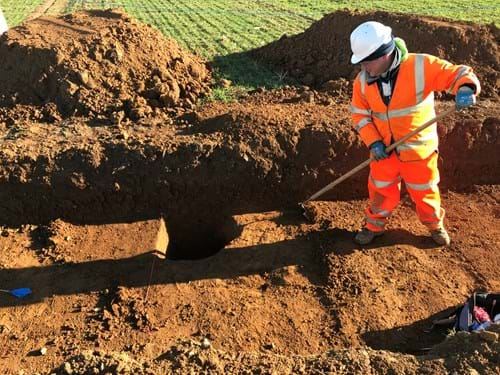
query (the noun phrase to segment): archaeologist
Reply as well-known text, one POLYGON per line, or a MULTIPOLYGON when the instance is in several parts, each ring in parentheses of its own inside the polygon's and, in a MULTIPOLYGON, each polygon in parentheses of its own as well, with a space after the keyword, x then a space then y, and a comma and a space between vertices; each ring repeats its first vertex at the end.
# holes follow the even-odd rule
POLYGON ((415 203, 418 218, 430 231, 432 239, 439 245, 449 245, 450 238, 443 224, 444 212, 442 208, 438 186, 439 179, 438 162, 438 137, 436 124, 432 125, 408 140, 388 155, 385 151, 386 147, 398 140, 419 126, 435 117, 434 100, 434 91, 450 90, 455 96, 455 103, 457 110, 473 105, 480 90, 480 83, 470 67, 462 65, 455 65, 432 55, 408 53, 405 43, 402 39, 393 37, 391 28, 375 21, 368 21, 358 26, 351 34, 350 39, 352 53, 351 64, 361 64, 361 70, 354 82, 351 109, 354 127, 371 152, 370 172, 368 182, 369 204, 365 211, 365 227, 355 235, 354 240, 357 244, 366 245, 382 234, 388 218, 399 203, 401 180, 405 182, 408 192, 415 203))
POLYGON ((1 8, 0 9, 0 35, 1 35, 8 30, 8 28, 7 23, 1 8))

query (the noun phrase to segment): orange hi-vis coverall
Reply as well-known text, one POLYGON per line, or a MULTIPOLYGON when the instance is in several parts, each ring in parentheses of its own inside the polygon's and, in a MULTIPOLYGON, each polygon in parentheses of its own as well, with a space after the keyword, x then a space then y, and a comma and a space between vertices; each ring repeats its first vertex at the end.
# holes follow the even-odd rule
MULTIPOLYGON (((362 69, 354 81, 351 109, 354 126, 363 141, 368 147, 377 141, 382 141, 386 147, 398 140, 435 116, 434 101, 434 91, 450 90, 454 95, 463 84, 475 87, 476 94, 480 93, 480 83, 470 67, 462 65, 454 65, 437 57, 425 54, 415 54, 407 53, 401 61, 389 104, 385 105, 376 82, 368 85, 368 73, 362 69)), ((400 196, 401 178, 405 182, 407 190, 415 203, 418 216, 421 222, 432 231, 443 226, 444 211, 441 207, 440 195, 438 187, 439 173, 437 166, 437 154, 438 144, 437 125, 433 124, 398 147, 388 158, 370 163, 370 172, 368 184, 369 196, 369 204, 366 210, 366 228, 375 232, 383 231, 388 218, 399 202, 400 196)))

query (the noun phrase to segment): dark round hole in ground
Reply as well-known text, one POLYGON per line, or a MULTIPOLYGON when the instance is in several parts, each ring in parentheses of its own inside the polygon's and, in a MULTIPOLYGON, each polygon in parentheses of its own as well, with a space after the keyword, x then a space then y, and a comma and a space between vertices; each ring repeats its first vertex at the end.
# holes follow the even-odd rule
POLYGON ((193 260, 206 258, 214 255, 224 248, 230 242, 238 236, 241 230, 230 216, 226 218, 217 219, 207 223, 208 220, 181 220, 168 224, 169 244, 167 250, 167 258, 173 260, 193 260))

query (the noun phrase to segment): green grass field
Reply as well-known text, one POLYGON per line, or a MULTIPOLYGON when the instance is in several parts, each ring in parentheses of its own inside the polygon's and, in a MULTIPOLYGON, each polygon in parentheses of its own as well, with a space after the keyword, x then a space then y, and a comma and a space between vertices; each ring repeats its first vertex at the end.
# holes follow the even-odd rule
POLYGON ((242 0, 215 1, 211 0, 104 0, 92 1, 70 0, 67 11, 72 11, 80 9, 122 7, 139 19, 156 27, 167 35, 175 38, 187 49, 195 51, 208 59, 218 56, 247 50, 270 42, 285 34, 295 34, 302 31, 325 14, 344 8, 372 10, 382 10, 441 16, 456 19, 466 20, 482 23, 498 22, 500 18, 500 6, 496 0, 483 0, 472 3, 454 0, 446 1, 394 1, 388 0, 374 1, 344 0, 337 1, 323 0, 277 0, 250 1, 242 0))
MULTIPOLYGON (((121 7, 138 19, 155 27, 168 36, 176 39, 183 47, 200 55, 206 59, 213 62, 218 76, 232 79, 238 89, 250 89, 260 86, 274 87, 283 84, 283 77, 237 54, 250 49, 261 46, 279 38, 284 34, 292 35, 301 32, 328 13, 344 8, 367 10, 381 10, 447 17, 451 19, 466 20, 481 23, 494 23, 498 26, 500 19, 500 6, 497 0, 480 0, 473 2, 454 0, 431 0, 411 1, 384 0, 374 1, 346 0, 257 0, 253 1, 241 0, 92 0, 69 0, 66 13, 82 9, 121 7)), ((40 1, 16 0, 1 0, 0 3, 11 25, 21 21, 40 1)), ((228 90, 216 90, 215 95, 221 99, 228 99, 228 90)))
POLYGON ((9 26, 18 24, 31 14, 37 6, 44 2, 42 0, 0 0, 0 7, 4 14, 9 26))

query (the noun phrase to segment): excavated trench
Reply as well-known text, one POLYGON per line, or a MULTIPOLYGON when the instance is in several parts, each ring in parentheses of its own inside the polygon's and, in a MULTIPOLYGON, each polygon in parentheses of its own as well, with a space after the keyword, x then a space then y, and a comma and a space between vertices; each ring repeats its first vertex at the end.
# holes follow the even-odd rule
MULTIPOLYGON (((230 109, 230 116, 210 116, 200 125, 193 127, 194 138, 177 140, 167 132, 156 134, 157 142, 138 147, 134 145, 149 128, 137 126, 136 133, 131 133, 130 146, 99 139, 101 130, 92 129, 65 146, 66 150, 54 156, 49 156, 48 151, 61 141, 58 136, 47 135, 43 147, 36 138, 40 132, 50 131, 51 125, 42 125, 39 131, 33 123, 22 142, 6 139, 2 153, 0 204, 2 208, 2 224, 16 226, 28 223, 46 223, 59 218, 78 224, 100 224, 137 221, 165 216, 171 241, 169 251, 170 259, 201 259, 215 254, 239 234, 231 217, 239 214, 272 210, 296 210, 298 203, 366 159, 366 151, 349 129, 342 125, 343 120, 322 126, 299 129, 278 126, 270 132, 267 120, 254 115, 255 107, 230 109), (172 151, 165 153, 165 147, 171 147, 172 151), (261 147, 270 144, 275 147, 261 147)), ((492 106, 476 111, 477 119, 450 118, 445 126, 439 128, 441 138, 440 153, 441 186, 443 190, 464 191, 475 185, 498 183, 499 157, 499 119, 491 115, 492 106)), ((344 200, 365 198, 367 169, 325 195, 321 199, 344 200)), ((323 117, 329 114, 328 107, 318 111, 323 117)), ((80 129, 77 121, 72 130, 80 129)))
MULTIPOLYGON (((210 113, 176 137, 167 129, 155 129, 156 142, 136 142, 151 130, 148 126, 137 125, 127 144, 108 141, 114 137, 105 129, 86 129, 81 132, 81 123, 65 124, 67 130, 77 133, 63 151, 54 156, 48 151, 61 140, 49 130, 42 146, 37 138, 47 125, 31 125, 30 132, 23 133, 23 142, 6 141, 2 153, 0 196, 3 224, 14 226, 30 223, 43 224, 58 219, 80 225, 123 223, 164 217, 170 239, 166 257, 171 260, 196 261, 176 270, 176 274, 187 274, 186 279, 218 277, 219 273, 237 276, 254 266, 257 273, 302 262, 293 251, 297 239, 291 239, 290 245, 282 247, 276 239, 280 252, 252 254, 253 248, 238 243, 239 252, 226 252, 212 262, 212 258, 233 241, 238 241, 244 227, 236 223, 233 216, 272 210, 285 211, 297 208, 297 203, 338 176, 363 161, 366 156, 364 148, 343 124, 342 118, 323 126, 300 125, 298 129, 276 124, 277 130, 271 132, 267 120, 255 115, 255 107, 249 106, 225 109, 230 115, 221 116, 210 113), (234 263, 231 271, 222 271, 225 260, 234 263), (259 265, 251 265, 261 256, 259 265)), ((499 156, 499 122, 488 107, 475 112, 476 119, 450 118, 446 127, 441 127, 442 185, 456 191, 470 188, 473 184, 498 184, 499 156)), ((415 354, 423 347, 412 339, 421 329, 411 324, 400 330, 375 330, 357 338, 339 340, 336 347, 366 343, 375 348, 415 354)), ((365 198, 366 170, 324 197, 348 204, 347 200, 365 198)), ((327 280, 329 272, 322 257, 331 255, 327 253, 302 265, 314 271, 312 279, 327 280)), ((270 235, 267 230, 280 228, 271 223, 255 230, 256 248, 268 246, 258 243, 270 235)), ((344 240, 342 235, 332 251, 341 254, 352 247, 350 236, 344 240)), ((310 248, 303 254, 308 254, 318 246, 315 237, 322 236, 321 232, 305 241, 310 248)), ((426 337, 429 346, 439 342, 443 336, 426 337)), ((333 230, 344 224, 335 222, 343 213, 329 220, 333 230)), ((349 292, 353 279, 349 279, 339 290, 349 292)), ((319 296, 325 304, 335 303, 336 298, 319 296)), ((330 114, 329 108, 320 108, 316 113, 326 116, 330 114)), ((295 218, 289 230, 294 230, 302 224, 295 218)), ((334 335, 336 323, 328 323, 334 335)), ((344 220, 349 220, 350 213, 346 212, 344 220)), ((286 219, 280 227, 287 227, 286 219)))
MULTIPOLYGON (((408 325, 401 325, 396 315, 371 316, 370 312, 389 311, 392 302, 428 294, 428 289, 421 293, 406 272, 415 259, 425 263, 432 254, 418 258, 418 251, 429 244, 414 238, 408 251, 394 251, 394 243, 386 242, 380 251, 361 252, 354 248, 351 240, 356 214, 363 209, 349 200, 366 198, 367 169, 320 198, 337 202, 343 211, 324 220, 325 226, 311 228, 300 221, 297 203, 364 161, 367 153, 351 126, 345 94, 312 91, 304 87, 266 92, 236 104, 214 103, 194 111, 193 102, 205 91, 209 75, 194 57, 184 57, 176 76, 138 65, 134 84, 142 89, 134 99, 106 90, 72 109, 98 117, 103 114, 92 106, 105 98, 110 104, 103 115, 110 121, 102 126, 90 126, 86 118, 65 118, 60 109, 11 107, 10 91, 0 112, 3 146, 0 152, 0 225, 48 224, 59 219, 83 227, 165 218, 169 239, 166 258, 180 262, 163 262, 155 276, 156 287, 165 287, 163 298, 174 293, 173 307, 181 309, 179 326, 195 320, 197 327, 206 323, 203 316, 216 312, 215 325, 229 336, 224 344, 253 350, 274 349, 274 339, 285 353, 369 345, 376 349, 418 354, 422 346, 417 340, 420 328, 416 321, 426 315, 425 305, 408 325), (210 290, 206 311, 183 298, 176 284, 193 281, 206 282, 199 290, 210 290), (248 276, 240 290, 229 282, 212 294, 218 283, 248 276), (392 297, 393 280, 385 274, 398 271, 401 284, 392 297), (371 285, 377 280, 389 291, 380 297, 371 285), (365 322, 378 324, 377 317, 387 326, 360 331, 365 322), (264 220, 261 213, 275 210, 284 214, 264 220), (184 82, 187 72, 200 79, 196 85, 184 82), (260 221, 249 237, 242 238, 244 230, 260 221), (241 305, 257 309, 246 311, 233 303, 243 295, 241 305), (165 90, 175 91, 176 101, 166 96, 165 90), (252 219, 238 222, 235 217, 247 214, 252 219), (231 319, 237 308, 243 318, 231 319), (357 309, 351 325, 350 308, 357 309), (173 115, 147 118, 152 113, 173 115), (220 251, 234 246, 237 251, 220 251), (262 314, 254 323, 255 312, 262 314), (183 112, 182 121, 174 117, 183 112), (191 310, 198 308, 198 318, 191 310), (374 311, 372 302, 380 304, 374 311)), ((468 113, 452 115, 439 124, 441 188, 445 191, 470 191, 474 185, 500 184, 500 112, 496 101, 483 101, 468 113)), ((456 285, 455 258, 449 264, 432 258, 420 277, 438 270, 445 280, 426 279, 435 289, 449 295, 442 285, 456 285)), ((84 50, 86 58, 96 53, 107 54, 116 44, 109 32, 102 43, 95 39, 72 47, 73 54, 84 50)), ((54 85, 63 77, 83 77, 79 66, 62 65, 40 85, 54 85)), ((117 256, 114 264, 126 265, 116 273, 136 272, 138 283, 126 285, 150 288, 141 273, 117 256)), ((99 76, 100 88, 112 87, 124 80, 125 68, 110 76, 99 76)), ((59 90, 46 100, 80 103, 68 90, 59 90)), ((159 298, 155 306, 170 318, 179 311, 168 310, 169 304, 159 298)), ((443 336, 428 336, 426 345, 436 344, 443 336)), ((461 281, 470 288, 477 282, 467 275, 461 281)), ((84 97, 90 82, 80 82, 80 95, 84 97)), ((205 296, 198 290, 190 291, 193 301, 205 296)), ((438 112, 454 103, 438 102, 438 112)), ((124 15, 119 15, 120 27, 129 22, 124 15)), ((18 50, 20 45, 11 43, 3 47, 18 50)), ((91 261, 81 267, 93 270, 91 261)), ((75 83, 65 81, 71 92, 75 83)), ((97 286, 108 285, 105 277, 97 286)), ((10 89, 19 91, 12 80, 10 89)), ((76 287, 71 294, 83 293, 76 287)), ((34 24, 35 31, 45 25, 34 24)))

